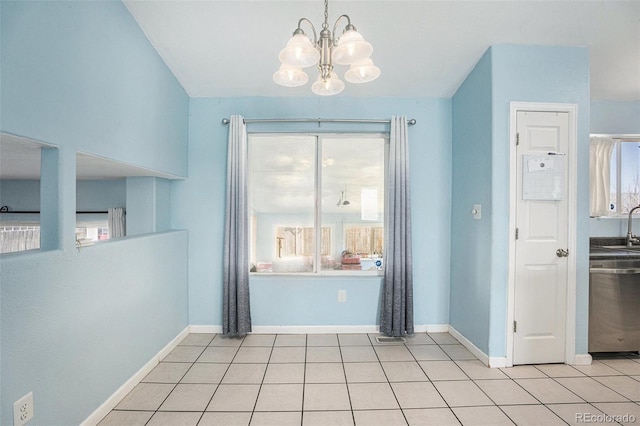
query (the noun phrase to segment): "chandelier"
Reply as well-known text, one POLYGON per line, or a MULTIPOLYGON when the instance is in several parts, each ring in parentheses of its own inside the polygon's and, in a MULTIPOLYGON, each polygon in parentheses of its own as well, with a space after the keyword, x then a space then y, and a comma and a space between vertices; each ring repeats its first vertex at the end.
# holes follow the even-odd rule
POLYGON ((306 18, 301 18, 293 35, 279 55, 281 63, 279 70, 274 73, 273 79, 276 83, 288 87, 302 86, 308 82, 309 78, 303 69, 317 64, 319 76, 312 86, 313 93, 325 96, 338 94, 344 89, 345 85, 336 75, 333 64, 350 65, 349 70, 345 73, 344 78, 351 83, 365 83, 375 80, 381 73, 380 69, 374 65, 370 57, 373 50, 372 45, 364 40, 362 36, 351 23, 349 16, 341 15, 334 24, 333 33, 329 30, 328 19, 328 0, 324 0, 324 21, 319 39, 312 22, 306 18), (340 37, 336 37, 336 27, 343 18, 348 22, 340 37), (308 22, 313 32, 313 42, 301 28, 303 22, 308 22))

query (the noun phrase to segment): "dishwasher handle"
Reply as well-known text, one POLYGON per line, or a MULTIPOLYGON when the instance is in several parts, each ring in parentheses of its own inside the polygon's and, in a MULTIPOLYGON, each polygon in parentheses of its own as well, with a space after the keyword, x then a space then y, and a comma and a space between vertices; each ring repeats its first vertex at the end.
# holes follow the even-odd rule
POLYGON ((590 273, 603 274, 625 275, 640 274, 640 268, 590 268, 590 273))

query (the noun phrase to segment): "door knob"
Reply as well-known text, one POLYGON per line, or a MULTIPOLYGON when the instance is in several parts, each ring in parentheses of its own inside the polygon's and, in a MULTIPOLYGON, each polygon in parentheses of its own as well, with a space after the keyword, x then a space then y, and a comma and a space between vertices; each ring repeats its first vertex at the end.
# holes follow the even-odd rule
POLYGON ((562 249, 558 249, 556 252, 557 257, 568 257, 569 252, 567 251, 569 250, 562 249))

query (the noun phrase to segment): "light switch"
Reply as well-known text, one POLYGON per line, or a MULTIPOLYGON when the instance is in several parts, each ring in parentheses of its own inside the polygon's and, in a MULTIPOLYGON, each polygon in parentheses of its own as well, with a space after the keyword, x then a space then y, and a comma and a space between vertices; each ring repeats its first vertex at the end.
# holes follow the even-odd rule
POLYGON ((475 204, 471 212, 473 216, 473 219, 480 220, 481 218, 481 205, 479 204, 475 204))

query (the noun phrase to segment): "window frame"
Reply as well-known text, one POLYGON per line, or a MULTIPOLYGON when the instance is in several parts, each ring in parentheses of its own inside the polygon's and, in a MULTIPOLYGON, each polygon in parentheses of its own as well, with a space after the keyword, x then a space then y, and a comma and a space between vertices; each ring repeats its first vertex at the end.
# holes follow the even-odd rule
MULTIPOLYGON (((247 132, 247 149, 251 149, 250 139, 255 136, 276 137, 281 136, 285 137, 298 136, 315 138, 315 154, 314 211, 315 247, 313 259, 313 272, 267 272, 255 270, 250 271, 250 276, 261 276, 265 277, 283 275, 317 277, 335 276, 352 277, 360 277, 364 276, 379 277, 384 276, 384 268, 376 270, 323 270, 321 248, 322 240, 320 234, 323 228, 331 228, 331 239, 332 243, 336 237, 335 228, 338 224, 322 224, 322 161, 323 157, 322 148, 322 139, 353 139, 370 137, 383 139, 384 143, 383 150, 384 159, 383 170, 383 188, 386 193, 390 136, 388 132, 347 131, 343 132, 330 131, 326 132, 293 131, 289 132, 273 132, 258 131, 254 132, 247 132)), ((257 232, 253 219, 250 219, 249 240, 249 250, 253 249, 253 242, 257 232)), ((384 235, 385 219, 381 221, 371 221, 371 225, 381 223, 384 235)), ((248 179, 248 198, 251 200, 251 179, 248 179)), ((251 201, 247 205, 250 218, 252 218, 251 201)), ((386 194, 384 199, 384 214, 387 215, 386 194)), ((278 227, 289 226, 295 226, 279 224, 278 227)), ((368 226, 365 221, 362 226, 368 226)), ((248 170, 252 165, 248 163, 248 170)), ((251 252, 248 256, 251 260, 251 252)))
MULTIPOLYGON (((613 218, 623 218, 628 217, 628 211, 624 212, 620 211, 622 204, 622 143, 633 143, 640 144, 640 136, 634 136, 620 137, 614 137, 614 147, 612 153, 612 163, 615 158, 615 177, 613 177, 613 167, 610 177, 611 181, 613 182, 615 178, 616 191, 615 192, 615 204, 616 208, 615 210, 611 210, 607 216, 613 218)), ((640 172, 640 163, 638 166, 638 172, 640 172)))

